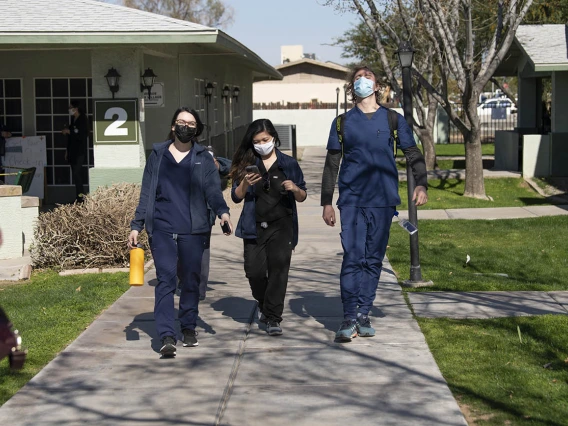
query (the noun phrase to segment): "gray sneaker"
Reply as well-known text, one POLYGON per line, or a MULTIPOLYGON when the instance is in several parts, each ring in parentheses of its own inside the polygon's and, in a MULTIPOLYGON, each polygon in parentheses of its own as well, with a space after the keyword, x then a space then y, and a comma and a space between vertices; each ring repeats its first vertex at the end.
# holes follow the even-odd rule
POLYGON ((371 325, 370 318, 366 315, 362 315, 357 318, 356 326, 358 335, 358 336, 363 337, 371 337, 375 336, 375 330, 371 325))
POLYGON ((336 342, 351 342, 353 337, 357 337, 357 326, 356 320, 347 319, 343 321, 339 329, 336 333, 335 338, 336 342))
POLYGON ((269 319, 266 323, 266 330, 268 334, 268 335, 273 336, 282 335, 283 332, 281 327, 279 323, 275 321, 270 321, 269 319))

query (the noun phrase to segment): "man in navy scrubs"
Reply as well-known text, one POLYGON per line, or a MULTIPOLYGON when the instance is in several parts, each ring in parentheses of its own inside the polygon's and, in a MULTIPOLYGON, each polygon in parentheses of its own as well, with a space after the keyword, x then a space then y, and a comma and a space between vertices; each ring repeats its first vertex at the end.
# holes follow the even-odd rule
MULTIPOLYGON (((344 252, 340 278, 341 295, 344 313, 344 320, 336 334, 336 341, 348 342, 355 336, 372 337, 375 333, 368 316, 373 304, 382 268, 382 261, 386 251, 392 219, 400 200, 398 193, 398 173, 393 153, 393 142, 389 125, 387 109, 379 105, 380 88, 375 74, 370 68, 364 66, 354 69, 348 88, 356 105, 343 116, 343 136, 340 144, 335 118, 332 123, 327 146, 328 151, 322 181, 321 204, 323 208, 323 219, 328 226, 335 226, 336 220, 332 200, 340 162, 338 207, 341 213, 341 240, 344 252)), ((412 169, 417 185, 412 199, 418 207, 427 202, 427 177, 424 159, 414 140, 412 131, 402 116, 398 115, 398 131, 399 145, 412 169)))

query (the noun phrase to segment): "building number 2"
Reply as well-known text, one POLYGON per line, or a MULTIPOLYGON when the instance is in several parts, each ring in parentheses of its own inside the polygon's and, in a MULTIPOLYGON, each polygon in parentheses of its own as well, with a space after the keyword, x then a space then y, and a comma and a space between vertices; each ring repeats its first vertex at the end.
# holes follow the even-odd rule
POLYGON ((122 125, 127 121, 128 115, 125 109, 118 107, 112 107, 107 110, 104 117, 106 120, 110 120, 117 116, 117 118, 105 129, 104 134, 106 136, 128 136, 128 128, 121 128, 122 125))

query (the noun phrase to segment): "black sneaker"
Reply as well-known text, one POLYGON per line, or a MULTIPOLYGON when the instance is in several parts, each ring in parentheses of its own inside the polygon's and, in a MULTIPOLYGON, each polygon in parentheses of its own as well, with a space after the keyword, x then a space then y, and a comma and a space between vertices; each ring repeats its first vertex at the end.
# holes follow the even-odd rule
POLYGON ((164 357, 175 357, 176 355, 176 340, 174 337, 170 336, 166 336, 166 337, 162 339, 162 346, 160 350, 160 354, 164 357))
POLYGON ((283 332, 281 327, 279 323, 275 321, 273 321, 267 320, 266 325, 266 329, 267 333, 271 336, 282 335, 283 332))
POLYGON ((182 329, 183 339, 183 346, 186 347, 194 347, 198 346, 198 342, 197 338, 198 332, 194 330, 190 329, 184 329, 183 331, 182 329))

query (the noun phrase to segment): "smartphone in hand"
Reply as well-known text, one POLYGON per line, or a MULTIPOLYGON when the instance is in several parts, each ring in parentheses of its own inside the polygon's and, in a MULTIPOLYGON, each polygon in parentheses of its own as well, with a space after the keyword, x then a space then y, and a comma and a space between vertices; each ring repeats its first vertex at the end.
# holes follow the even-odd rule
POLYGON ((226 234, 230 234, 231 232, 231 230, 228 222, 223 222, 225 223, 221 223, 221 228, 223 233, 226 234))
POLYGON ((248 173, 259 174, 260 176, 260 171, 256 165, 252 165, 250 166, 246 166, 245 171, 248 173))

